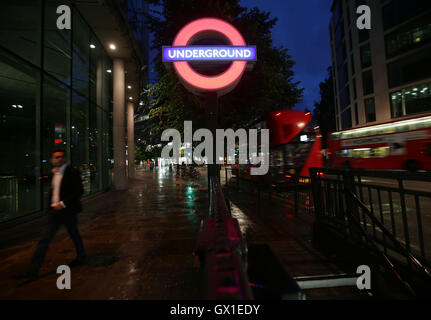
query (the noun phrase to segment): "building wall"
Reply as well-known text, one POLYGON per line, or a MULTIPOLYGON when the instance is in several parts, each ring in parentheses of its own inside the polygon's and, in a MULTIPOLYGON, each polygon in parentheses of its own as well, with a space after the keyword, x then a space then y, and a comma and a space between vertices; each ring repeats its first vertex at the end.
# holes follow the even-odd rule
POLYGON ((53 149, 60 147, 66 149, 69 163, 81 171, 86 195, 108 188, 111 184, 112 151, 112 73, 107 72, 112 68, 112 62, 95 35, 81 16, 67 0, 56 1, 46 0, 19 0, 7 2, 2 0, 0 7, 0 109, 0 222, 10 220, 34 212, 42 210, 47 204, 47 194, 50 182, 46 178, 51 169, 50 156, 53 149), (56 26, 57 16, 56 7, 63 4, 70 5, 72 9, 72 30, 59 30, 56 26), (90 43, 96 47, 90 49, 90 43))
POLYGON ((382 0, 378 1, 364 0, 335 0, 332 9, 333 15, 330 24, 331 43, 334 74, 334 80, 336 103, 336 114, 337 130, 383 122, 396 118, 431 112, 431 42, 431 1, 425 0, 382 0), (363 4, 369 5, 372 13, 372 29, 359 31, 356 26, 356 8, 363 4))

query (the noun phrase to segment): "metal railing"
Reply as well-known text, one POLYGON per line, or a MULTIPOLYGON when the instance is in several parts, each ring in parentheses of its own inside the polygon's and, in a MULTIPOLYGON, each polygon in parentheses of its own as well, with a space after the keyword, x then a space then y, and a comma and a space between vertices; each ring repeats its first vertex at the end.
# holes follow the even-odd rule
POLYGON ((425 241, 429 234, 427 230, 431 228, 431 217, 421 214, 422 209, 431 209, 431 193, 425 190, 431 186, 431 176, 427 173, 415 173, 387 171, 349 170, 310 168, 317 221, 329 223, 351 240, 355 239, 364 243, 380 255, 387 267, 398 279, 411 294, 415 294, 410 285, 401 275, 399 271, 404 269, 417 272, 427 281, 431 280, 428 258, 431 250, 430 244, 425 241))
POLYGON ((18 195, 18 178, 15 176, 0 176, 0 222, 8 220, 12 217, 17 213, 19 209, 18 204, 19 206, 18 195))
POLYGON ((210 184, 210 216, 203 222, 198 239, 196 252, 199 257, 204 270, 205 288, 205 298, 210 299, 245 300, 252 299, 253 297, 248 281, 246 269, 246 249, 245 242, 243 241, 237 220, 232 217, 222 192, 220 184, 216 177, 211 177, 210 184))

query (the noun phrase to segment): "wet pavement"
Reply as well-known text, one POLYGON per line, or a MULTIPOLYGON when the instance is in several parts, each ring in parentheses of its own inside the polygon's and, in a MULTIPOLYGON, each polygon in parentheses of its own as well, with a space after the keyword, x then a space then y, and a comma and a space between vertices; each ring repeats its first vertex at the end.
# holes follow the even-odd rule
POLYGON ((314 219, 313 215, 304 213, 300 209, 297 215, 295 215, 293 206, 279 201, 274 194, 271 202, 266 196, 262 195, 260 205, 256 194, 250 193, 241 185, 239 192, 234 188, 230 188, 226 193, 230 198, 232 210, 232 216, 238 219, 243 237, 246 241, 248 246, 256 244, 268 244, 277 256, 292 277, 309 276, 341 272, 340 267, 335 264, 329 259, 314 249, 311 243, 312 237, 312 224, 314 219))
MULTIPOLYGON (((127 191, 109 191, 84 199, 84 211, 79 216, 79 226, 88 255, 88 261, 85 265, 72 268, 72 290, 58 290, 56 286, 57 277, 56 270, 59 265, 67 264, 75 258, 75 249, 64 228, 58 232, 51 245, 38 279, 30 283, 13 279, 14 275, 26 272, 29 262, 46 224, 46 219, 42 218, 0 232, 0 299, 179 299, 202 299, 202 275, 197 262, 193 254, 201 221, 208 212, 208 189, 205 169, 200 169, 200 177, 192 180, 178 178, 166 168, 151 171, 138 170, 135 179, 131 180, 127 191)), ((292 277, 345 273, 333 260, 320 254, 311 246, 313 214, 300 210, 297 216, 291 204, 262 196, 260 204, 256 195, 242 187, 238 190, 234 187, 225 189, 226 195, 231 200, 232 216, 238 219, 242 234, 248 245, 265 243, 269 245, 292 277)), ((321 291, 307 292, 308 298, 356 298, 354 293, 339 288, 321 291)), ((222 185, 226 184, 221 173, 222 185)))
MULTIPOLYGON (((312 246, 312 227, 314 219, 313 213, 306 209, 310 200, 300 196, 299 209, 297 215, 294 208, 293 195, 289 197, 285 195, 272 194, 271 199, 266 192, 262 192, 259 200, 257 193, 249 182, 241 181, 237 186, 235 176, 231 181, 228 175, 228 185, 224 187, 225 194, 231 201, 232 216, 238 219, 242 234, 248 246, 267 243, 291 277, 319 276, 323 275, 354 274, 357 269, 334 257, 329 257, 321 253, 312 246)), ((369 299, 355 287, 334 287, 336 288, 312 289, 306 290, 307 299, 369 299)), ((221 177, 222 184, 226 184, 223 171, 221 177)))
POLYGON ((136 179, 130 180, 128 191, 109 191, 84 200, 84 210, 79 216, 79 227, 88 256, 88 262, 84 265, 71 268, 71 290, 58 290, 56 286, 57 277, 56 270, 59 265, 67 264, 75 258, 75 250, 65 228, 61 228, 52 242, 41 270, 39 279, 28 283, 22 280, 14 280, 13 275, 26 272, 29 262, 46 224, 46 219, 42 218, 1 232, 0 241, 0 299, 182 299, 199 299, 201 295, 201 275, 193 255, 202 214, 206 214, 208 206, 207 179, 204 171, 200 178, 194 180, 177 178, 167 168, 151 171, 137 171, 136 179))

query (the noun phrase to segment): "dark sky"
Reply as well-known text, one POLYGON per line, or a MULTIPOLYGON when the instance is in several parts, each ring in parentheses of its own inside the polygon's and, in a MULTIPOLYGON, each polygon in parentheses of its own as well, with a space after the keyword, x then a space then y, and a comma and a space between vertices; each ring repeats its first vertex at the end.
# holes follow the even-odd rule
MULTIPOLYGON (((300 81, 300 87, 305 88, 303 101, 294 108, 302 111, 306 108, 314 110, 314 102, 319 101, 319 83, 327 77, 327 69, 331 63, 331 59, 329 33, 329 23, 331 15, 330 8, 333 0, 240 0, 241 5, 249 8, 256 7, 263 11, 271 12, 271 17, 277 17, 279 22, 274 26, 272 34, 275 46, 282 46, 289 49, 293 60, 296 61, 294 81, 300 81)), ((156 76, 150 72, 150 82, 156 81, 156 76)), ((151 55, 151 61, 157 53, 153 51, 151 55)))
POLYGON ((249 8, 256 7, 263 11, 271 12, 271 17, 277 17, 278 21, 273 30, 272 36, 276 46, 282 46, 290 50, 290 54, 296 63, 294 68, 295 74, 295 81, 301 81, 300 87, 305 88, 303 102, 297 105, 295 109, 303 110, 307 108, 313 111, 314 107, 314 102, 319 101, 319 83, 327 77, 327 69, 331 64, 331 56, 329 34, 329 23, 331 15, 330 8, 333 0, 240 0, 241 5, 249 8))

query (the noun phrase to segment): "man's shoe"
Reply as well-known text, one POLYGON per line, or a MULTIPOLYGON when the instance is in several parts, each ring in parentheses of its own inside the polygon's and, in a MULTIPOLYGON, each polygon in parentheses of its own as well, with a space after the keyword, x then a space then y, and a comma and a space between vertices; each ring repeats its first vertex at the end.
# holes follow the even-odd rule
POLYGON ((69 267, 74 267, 76 266, 85 264, 87 257, 85 256, 80 256, 82 257, 78 257, 69 263, 69 267))

